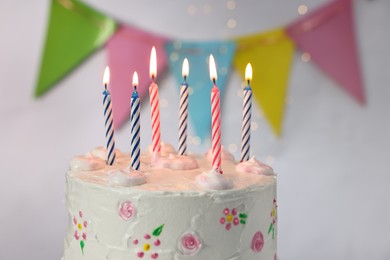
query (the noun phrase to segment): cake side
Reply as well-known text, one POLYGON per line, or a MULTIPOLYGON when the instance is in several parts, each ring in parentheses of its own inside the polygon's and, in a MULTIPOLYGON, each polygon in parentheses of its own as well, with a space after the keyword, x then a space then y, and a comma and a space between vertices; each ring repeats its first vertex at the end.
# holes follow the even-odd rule
POLYGON ((197 158, 200 168, 193 170, 152 169, 145 161, 143 168, 146 172, 147 184, 131 187, 113 186, 109 184, 109 176, 115 168, 125 166, 128 162, 125 155, 114 168, 106 166, 102 169, 91 171, 69 171, 67 175, 67 190, 66 199, 70 220, 65 241, 64 260, 84 259, 88 260, 113 259, 125 260, 130 259, 216 259, 274 260, 276 253, 276 176, 270 176, 240 173, 235 170, 235 163, 231 161, 224 161, 224 175, 234 180, 234 189, 220 191, 204 190, 196 185, 194 178, 209 167, 208 160, 197 158))

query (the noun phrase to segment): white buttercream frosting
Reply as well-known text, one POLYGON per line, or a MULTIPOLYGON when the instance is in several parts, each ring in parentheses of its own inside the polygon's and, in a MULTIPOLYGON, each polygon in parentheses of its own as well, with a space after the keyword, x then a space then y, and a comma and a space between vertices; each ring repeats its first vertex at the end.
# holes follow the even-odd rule
POLYGON ((112 185, 118 186, 129 187, 139 185, 146 183, 146 179, 145 174, 139 171, 132 170, 126 169, 122 169, 120 170, 116 170, 110 173, 109 176, 109 183, 112 185))
POLYGON ((273 175, 274 173, 273 168, 259 161, 253 156, 250 160, 241 162, 238 164, 236 166, 237 171, 244 173, 249 173, 267 175, 273 175))
POLYGON ((212 190, 225 190, 233 188, 233 181, 230 179, 226 177, 218 171, 216 169, 212 168, 209 172, 204 172, 196 177, 196 181, 198 185, 205 189, 212 190))
POLYGON ((106 164, 105 161, 98 157, 92 155, 92 154, 89 153, 85 155, 81 155, 73 157, 69 163, 69 166, 71 170, 76 171, 92 171, 101 169, 105 168, 106 164))
MULTIPOLYGON (((230 161, 234 162, 235 160, 234 156, 225 149, 224 146, 222 146, 221 151, 221 159, 224 161, 230 161)), ((205 155, 206 159, 211 162, 213 160, 212 149, 211 147, 205 155)))
POLYGON ((193 158, 189 156, 183 156, 172 154, 167 155, 169 156, 164 157, 160 157, 155 160, 152 164, 152 167, 159 168, 167 168, 177 170, 188 170, 195 169, 199 167, 197 161, 193 158))

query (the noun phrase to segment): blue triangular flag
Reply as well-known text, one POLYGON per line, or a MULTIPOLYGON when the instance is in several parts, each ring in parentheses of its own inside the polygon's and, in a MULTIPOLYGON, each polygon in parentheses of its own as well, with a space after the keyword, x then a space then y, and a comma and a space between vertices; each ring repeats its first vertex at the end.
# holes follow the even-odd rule
POLYGON ((235 50, 235 43, 228 41, 198 42, 186 42, 174 41, 166 44, 166 49, 169 59, 169 63, 172 73, 178 81, 178 89, 183 81, 182 72, 182 64, 184 59, 188 58, 190 70, 187 81, 191 89, 189 99, 189 117, 196 132, 202 141, 204 141, 211 136, 211 114, 210 95, 213 84, 210 79, 208 62, 210 53, 214 56, 217 68, 217 72, 218 76, 217 83, 221 93, 221 103, 223 103, 223 95, 226 82, 228 78, 235 50))

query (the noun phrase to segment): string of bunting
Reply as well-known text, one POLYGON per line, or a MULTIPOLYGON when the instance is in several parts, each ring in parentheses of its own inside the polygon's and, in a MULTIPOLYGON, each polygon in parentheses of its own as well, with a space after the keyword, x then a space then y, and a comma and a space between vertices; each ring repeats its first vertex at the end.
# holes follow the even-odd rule
POLYGON ((218 81, 223 104, 223 94, 232 68, 238 71, 244 79, 244 67, 249 61, 256 72, 252 85, 254 98, 258 102, 275 134, 280 135, 282 131, 282 123, 290 71, 296 47, 308 55, 313 62, 336 82, 342 88, 360 103, 364 104, 365 98, 355 34, 353 11, 353 0, 334 0, 313 11, 287 26, 256 34, 222 41, 188 42, 156 35, 129 25, 121 24, 77 0, 52 0, 48 28, 35 93, 37 98, 48 92, 56 83, 67 75, 96 50, 105 46, 109 57, 107 62, 111 69, 111 90, 115 130, 129 120, 130 80, 131 71, 138 70, 140 82, 138 89, 141 99, 147 95, 149 79, 148 73, 150 49, 156 45, 159 74, 169 68, 178 83, 178 89, 182 80, 181 66, 184 59, 188 58, 192 69, 188 79, 191 88, 189 106, 189 117, 198 136, 204 141, 210 134, 210 103, 204 101, 209 99, 210 92, 208 74, 207 58, 212 52, 218 64, 218 81))

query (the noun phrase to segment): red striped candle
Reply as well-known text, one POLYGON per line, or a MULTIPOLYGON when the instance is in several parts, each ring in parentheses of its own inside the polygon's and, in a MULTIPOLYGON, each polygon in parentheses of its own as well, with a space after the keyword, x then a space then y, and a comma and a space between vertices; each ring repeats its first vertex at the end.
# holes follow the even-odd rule
POLYGON ((152 146, 153 156, 159 156, 161 148, 160 141, 160 118, 159 103, 158 86, 155 82, 155 79, 157 72, 156 50, 154 46, 151 51, 150 64, 150 75, 152 82, 149 88, 150 100, 151 113, 152 133, 152 146))
POLYGON ((212 163, 212 167, 222 174, 221 161, 221 122, 220 99, 220 92, 216 84, 217 75, 215 62, 213 57, 214 56, 210 55, 209 63, 210 77, 214 84, 214 85, 211 91, 211 103, 212 125, 212 154, 213 158, 212 163))

